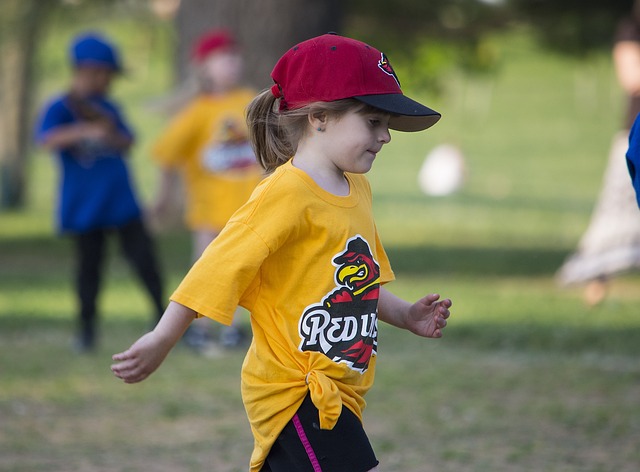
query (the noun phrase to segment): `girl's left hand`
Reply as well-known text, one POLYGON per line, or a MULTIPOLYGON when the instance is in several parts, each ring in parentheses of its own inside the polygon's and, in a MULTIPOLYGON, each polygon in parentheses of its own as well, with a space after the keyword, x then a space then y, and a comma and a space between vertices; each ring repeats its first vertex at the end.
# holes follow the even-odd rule
POLYGON ((414 333, 420 336, 434 338, 438 338, 442 336, 442 331, 447 324, 447 320, 450 315, 449 309, 452 305, 451 299, 446 299, 439 301, 440 294, 430 294, 414 303, 410 308, 407 317, 407 328, 414 333))

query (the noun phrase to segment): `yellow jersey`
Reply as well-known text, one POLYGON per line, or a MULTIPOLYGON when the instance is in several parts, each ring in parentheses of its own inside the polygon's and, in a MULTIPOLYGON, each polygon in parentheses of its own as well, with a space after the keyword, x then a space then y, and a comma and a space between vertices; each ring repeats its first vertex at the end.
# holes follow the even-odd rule
POLYGON ((201 95, 177 115, 154 145, 152 155, 161 166, 179 170, 183 175, 186 194, 185 217, 187 226, 192 230, 200 229, 221 230, 232 214, 247 200, 263 176, 247 138, 247 129, 244 115, 246 107, 255 95, 251 90, 239 89, 224 95, 201 95))
POLYGON ((230 324, 237 304, 251 312, 253 339, 242 367, 242 396, 255 440, 255 445, 251 460, 251 471, 259 471, 273 443, 309 392, 314 405, 320 410, 320 428, 332 430, 344 405, 361 418, 365 402, 363 397, 373 383, 377 348, 377 308, 380 285, 394 279, 388 259, 379 239, 373 218, 371 189, 364 175, 345 174, 350 186, 350 195, 342 197, 326 192, 305 173, 289 161, 260 183, 247 203, 236 212, 224 229, 194 265, 172 296, 173 300, 221 323, 230 324))

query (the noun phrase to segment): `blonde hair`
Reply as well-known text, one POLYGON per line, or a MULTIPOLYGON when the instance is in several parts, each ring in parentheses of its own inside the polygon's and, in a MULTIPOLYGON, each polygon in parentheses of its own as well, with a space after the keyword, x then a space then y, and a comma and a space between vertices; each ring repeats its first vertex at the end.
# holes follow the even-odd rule
POLYGON ((295 155, 299 141, 309 129, 309 115, 323 113, 329 118, 339 118, 348 112, 365 113, 376 109, 357 100, 351 98, 329 102, 315 102, 294 110, 279 111, 280 100, 274 97, 270 89, 265 89, 248 105, 246 117, 249 133, 249 139, 259 164, 269 173, 273 172, 276 168, 285 163, 295 155))

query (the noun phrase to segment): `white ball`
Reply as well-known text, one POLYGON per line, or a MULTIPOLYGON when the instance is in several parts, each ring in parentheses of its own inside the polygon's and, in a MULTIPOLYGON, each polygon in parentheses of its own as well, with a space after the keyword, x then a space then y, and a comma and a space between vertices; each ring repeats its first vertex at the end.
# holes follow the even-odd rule
POLYGON ((436 147, 429 153, 428 153, 418 174, 418 182, 421 189, 425 194, 433 196, 442 196, 451 194, 460 189, 464 182, 465 172, 465 162, 464 157, 460 149, 456 146, 449 144, 443 144, 436 147))

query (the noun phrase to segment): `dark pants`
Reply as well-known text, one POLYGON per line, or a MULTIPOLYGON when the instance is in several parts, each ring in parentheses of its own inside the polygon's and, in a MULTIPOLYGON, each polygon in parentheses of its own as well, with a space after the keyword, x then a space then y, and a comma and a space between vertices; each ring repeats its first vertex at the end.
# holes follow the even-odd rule
POLYGON ((104 264, 105 244, 108 233, 114 232, 117 234, 122 252, 142 282, 153 304, 155 321, 159 320, 164 310, 162 282, 159 272, 152 240, 142 221, 137 219, 125 225, 112 229, 99 229, 75 235, 77 257, 76 288, 80 303, 79 324, 79 331, 80 341, 85 348, 92 347, 95 341, 96 323, 96 301, 100 288, 104 264))
POLYGON ((273 445, 260 472, 368 472, 379 464, 361 422, 356 415, 344 406, 335 427, 331 430, 321 430, 319 426, 319 414, 308 393, 296 414, 281 432, 273 445))

